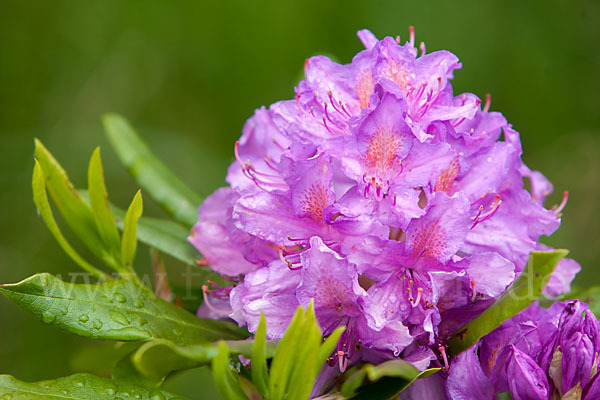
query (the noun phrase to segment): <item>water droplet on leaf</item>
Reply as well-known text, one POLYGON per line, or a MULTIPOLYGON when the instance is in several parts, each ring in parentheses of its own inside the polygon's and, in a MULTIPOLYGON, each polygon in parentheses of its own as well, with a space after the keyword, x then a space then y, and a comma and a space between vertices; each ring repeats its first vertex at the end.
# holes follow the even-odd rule
POLYGON ((125 296, 119 293, 115 293, 113 297, 116 302, 121 303, 125 303, 126 301, 126 300, 125 296))
POLYGON ((122 325, 129 325, 130 322, 129 321, 126 316, 121 313, 117 311, 112 311, 110 312, 112 320, 122 325))

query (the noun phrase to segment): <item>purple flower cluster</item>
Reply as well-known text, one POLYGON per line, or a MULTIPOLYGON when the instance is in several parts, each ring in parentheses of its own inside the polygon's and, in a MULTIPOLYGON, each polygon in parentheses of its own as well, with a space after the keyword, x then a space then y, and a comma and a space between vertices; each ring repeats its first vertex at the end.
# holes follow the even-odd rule
MULTIPOLYGON (((363 30, 358 35, 367 49, 359 52, 349 64, 338 64, 323 56, 312 57, 305 63, 305 79, 298 84, 295 97, 258 110, 247 122, 235 150, 236 161, 228 168, 227 187, 218 190, 199 208, 199 220, 188 239, 203 255, 202 263, 230 279, 231 287, 205 287, 206 301, 200 312, 215 316, 227 315, 254 332, 264 312, 269 338, 281 338, 296 308, 314 299, 317 318, 326 335, 339 326, 347 328, 331 361, 343 370, 348 362, 401 357, 421 368, 447 363, 444 345, 447 335, 494 300, 523 269, 530 251, 541 249, 540 236, 552 234, 559 226, 563 204, 550 210, 542 205, 553 186, 538 172, 532 171, 521 161, 522 150, 519 135, 500 113, 489 111, 489 96, 484 104, 472 93, 454 95, 450 82, 460 65, 456 56, 444 50, 426 54, 424 44, 415 49, 413 30, 407 44, 388 36, 379 42, 371 32, 363 30), (524 177, 530 181, 531 191, 524 188, 524 177)), ((546 291, 555 296, 567 290, 579 266, 570 259, 560 264, 546 291)), ((506 370, 521 368, 517 345, 506 350, 506 370)))
POLYGON ((565 303, 554 303, 549 309, 543 309, 536 303, 521 313, 504 323, 500 327, 483 338, 470 349, 460 354, 453 360, 446 381, 440 376, 429 378, 410 387, 402 397, 413 400, 447 398, 455 400, 495 400, 499 393, 509 392, 513 400, 534 400, 567 399, 592 400, 600 398, 600 376, 597 372, 597 358, 600 347, 600 325, 591 311, 578 300, 565 303))

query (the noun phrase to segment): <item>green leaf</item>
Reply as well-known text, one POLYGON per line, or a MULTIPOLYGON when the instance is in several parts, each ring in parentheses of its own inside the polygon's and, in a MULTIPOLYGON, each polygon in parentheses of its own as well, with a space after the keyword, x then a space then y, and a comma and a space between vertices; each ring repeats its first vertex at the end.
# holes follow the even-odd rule
POLYGON ((522 273, 492 305, 476 318, 458 330, 451 338, 449 344, 449 350, 451 354, 456 355, 472 346, 481 338, 498 327, 505 321, 523 310, 540 296, 554 269, 558 262, 568 254, 567 250, 558 249, 553 251, 543 252, 532 252, 522 273))
MULTIPOLYGON (((174 222, 166 220, 149 217, 141 217, 138 222, 137 235, 138 239, 143 243, 188 265, 195 265, 195 261, 199 256, 198 251, 186 240, 189 234, 189 230, 174 222)), ((119 227, 124 227, 124 222, 117 218, 117 223, 119 227)))
POLYGON ((144 376, 159 380, 176 371, 193 368, 209 364, 218 352, 218 348, 213 344, 202 344, 185 347, 181 347, 168 340, 160 339, 143 344, 139 350, 135 352, 132 358, 132 363, 137 370, 144 376))
POLYGON ((214 341, 222 339, 245 339, 249 334, 230 323, 198 318, 192 314, 172 304, 157 298, 145 287, 139 285, 130 280, 116 280, 93 285, 66 283, 49 274, 44 273, 33 276, 17 284, 9 284, 0 286, 0 293, 36 316, 44 322, 75 334, 96 339, 127 341, 149 340, 161 338, 169 339, 178 344, 183 345, 214 341))
MULTIPOLYGON (((172 372, 202 366, 210 363, 218 352, 218 345, 214 343, 210 343, 185 346, 179 346, 169 340, 158 339, 144 344, 133 354, 132 362, 135 367, 142 375, 157 380, 167 376, 172 372)), ((241 354, 247 357, 252 357, 252 353, 253 341, 225 341, 232 354, 241 354)), ((278 341, 269 341, 266 345, 266 354, 269 358, 273 356, 278 341)))
POLYGON ((269 378, 266 358, 266 321, 264 316, 261 312, 261 318, 255 334, 251 359, 252 363, 251 376, 252 374, 252 380, 263 397, 264 398, 268 398, 268 378, 269 378))
POLYGON ((219 342, 217 355, 213 358, 212 363, 213 375, 218 391, 225 400, 244 400, 248 399, 240 386, 237 375, 234 371, 229 362, 229 350, 225 342, 219 342))
POLYGON ((365 364, 350 374, 342 386, 341 393, 346 397, 357 399, 378 399, 385 400, 396 396, 408 387, 417 379, 425 378, 441 370, 441 368, 432 368, 421 372, 411 364, 403 360, 395 359, 377 365, 365 364), (366 377, 370 383, 363 386, 366 377))
POLYGON ((105 246, 98 232, 94 215, 89 207, 78 194, 69 179, 66 173, 59 164, 43 145, 39 140, 35 139, 35 157, 41 166, 49 193, 51 197, 63 218, 69 227, 86 246, 94 254, 111 267, 116 268, 114 258, 106 251, 105 246))
POLYGON ((121 359, 114 368, 112 374, 112 379, 117 380, 135 382, 143 385, 147 387, 158 388, 163 383, 164 377, 155 378, 146 376, 140 373, 140 372, 134 365, 132 361, 132 352, 121 359))
POLYGON ((120 159, 142 188, 170 215, 176 220, 190 228, 197 220, 197 208, 201 202, 201 197, 190 189, 162 163, 155 157, 147 146, 124 118, 115 114, 108 114, 103 117, 104 126, 108 138, 120 159))
POLYGON ((269 392, 271 396, 271 400, 278 400, 283 399, 286 392, 286 388, 291 369, 296 356, 295 352, 299 346, 298 343, 304 339, 302 336, 304 325, 304 319, 303 317, 304 311, 302 307, 298 307, 296 312, 283 337, 280 342, 271 365, 271 370, 269 382, 269 392))
POLYGON ((305 312, 301 306, 296 312, 277 349, 272 362, 268 390, 270 400, 288 399, 293 400, 306 399, 311 393, 315 378, 323 366, 327 358, 337 343, 344 328, 339 328, 331 334, 329 338, 323 343, 322 334, 316 319, 312 300, 305 312))
POLYGON ((129 207, 125 217, 124 227, 123 232, 121 254, 122 252, 122 264, 130 269, 134 259, 137 245, 137 227, 138 221, 143 211, 143 206, 141 192, 139 189, 129 207))
POLYGON ((295 349, 296 359, 289 375, 286 392, 286 398, 292 400, 303 400, 308 399, 313 387, 315 379, 319 371, 323 366, 324 362, 317 364, 319 360, 318 356, 322 339, 321 331, 317 322, 314 310, 314 303, 311 301, 305 313, 304 331, 301 337, 301 341, 295 349))
POLYGON ((153 388, 149 388, 133 382, 107 379, 88 374, 78 374, 58 379, 32 383, 23 382, 11 376, 5 375, 0 375, 0 398, 4 400, 41 400, 78 399, 87 400, 91 399, 98 400, 112 400, 123 397, 153 400, 185 400, 185 398, 153 388))
MULTIPOLYGON (((176 222, 163 219, 142 216, 138 221, 137 230, 137 239, 143 243, 188 265, 196 265, 196 260, 199 256, 198 251, 189 243, 187 239, 190 233, 189 229, 176 222)), ((122 231, 124 227, 126 212, 110 203, 111 210, 114 216, 117 227, 122 231)), ((90 199, 87 191, 79 190, 78 192, 84 200, 90 199)))
POLYGON ((90 203, 98 231, 106 247, 115 260, 121 260, 121 243, 119 233, 110 209, 107 192, 104 179, 103 170, 100 154, 100 149, 98 146, 94 151, 90 160, 88 171, 88 186, 90 203))
POLYGON ((42 168, 37 160, 35 161, 32 184, 34 202, 47 227, 64 251, 82 268, 100 279, 105 280, 109 278, 105 273, 93 266, 80 256, 72 246, 71 246, 63 235, 54 218, 48 199, 46 191, 46 185, 44 175, 42 168))
POLYGON ((323 365, 331 354, 338 343, 340 337, 345 330, 345 327, 339 327, 333 332, 332 332, 322 345, 317 356, 319 365, 323 365))

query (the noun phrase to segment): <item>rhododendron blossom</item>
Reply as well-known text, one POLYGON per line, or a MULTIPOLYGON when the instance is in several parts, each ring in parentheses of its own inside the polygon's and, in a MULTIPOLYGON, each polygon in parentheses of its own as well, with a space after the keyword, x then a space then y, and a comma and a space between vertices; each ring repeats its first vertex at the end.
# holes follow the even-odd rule
MULTIPOLYGON (((553 188, 540 172, 530 170, 521 160, 522 150, 519 134, 499 112, 491 111, 489 95, 483 102, 473 93, 454 94, 450 82, 461 65, 455 55, 446 51, 426 52, 424 44, 415 49, 414 31, 406 43, 390 37, 379 40, 367 30, 357 33, 367 49, 360 51, 349 64, 338 64, 323 56, 312 57, 305 63, 305 78, 297 85, 294 97, 257 110, 246 124, 234 150, 236 159, 227 172, 228 187, 217 190, 199 209, 199 219, 188 240, 204 255, 201 263, 230 278, 230 287, 205 287, 206 300, 200 311, 231 318, 254 333, 263 312, 269 338, 281 338, 298 305, 308 305, 313 298, 317 319, 326 336, 339 326, 347 327, 329 363, 342 370, 357 360, 382 360, 400 357, 420 367, 449 365, 445 345, 453 329, 477 315, 509 286, 523 269, 530 251, 541 249, 540 236, 552 234, 560 225, 562 206, 547 210, 542 203, 553 188), (524 187, 524 179, 531 181, 531 192, 524 187)), ((547 291, 553 297, 565 292, 579 267, 573 260, 564 260, 557 268, 547 291)), ((503 353, 505 374, 535 369, 518 346, 508 345, 503 353)), ((584 338, 568 346, 587 349, 584 338)), ((567 387, 577 379, 564 378, 567 387)), ((467 351, 462 358, 475 357, 467 351)))

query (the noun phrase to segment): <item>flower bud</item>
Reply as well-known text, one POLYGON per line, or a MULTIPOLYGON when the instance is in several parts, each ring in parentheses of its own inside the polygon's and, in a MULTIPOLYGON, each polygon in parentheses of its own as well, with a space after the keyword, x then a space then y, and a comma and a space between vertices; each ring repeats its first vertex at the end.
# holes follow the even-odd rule
POLYGON ((595 356, 593 343, 588 336, 580 332, 575 332, 565 343, 562 349, 563 353, 561 365, 562 365, 562 389, 563 393, 567 393, 570 389, 580 383, 583 388, 589 380, 595 356))
POLYGON ((514 400, 544 400, 549 399, 550 389, 546 374, 529 355, 512 345, 503 348, 502 354, 498 358, 499 362, 503 361, 504 365, 501 367, 506 376, 506 383, 514 400))

